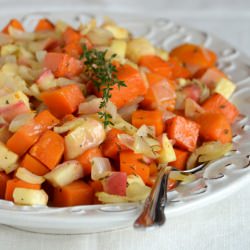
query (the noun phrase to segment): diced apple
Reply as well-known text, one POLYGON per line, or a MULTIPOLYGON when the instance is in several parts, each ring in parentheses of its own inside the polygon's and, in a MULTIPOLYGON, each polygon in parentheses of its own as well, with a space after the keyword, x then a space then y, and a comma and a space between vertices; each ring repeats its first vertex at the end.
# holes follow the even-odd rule
POLYGON ((57 86, 53 73, 48 69, 49 70, 45 70, 38 78, 36 82, 39 88, 40 89, 44 91, 57 86))
POLYGON ((216 84, 214 91, 216 93, 218 93, 225 97, 227 99, 229 99, 232 94, 236 88, 236 85, 232 82, 229 80, 225 78, 221 78, 216 84))
POLYGON ((10 171, 9 168, 17 163, 18 157, 18 155, 11 151, 1 142, 0 143, 0 168, 6 172, 7 173, 11 172, 10 171))
POLYGON ((127 31, 126 29, 113 24, 107 24, 103 26, 105 27, 104 28, 109 31, 113 34, 114 38, 119 39, 128 39, 129 35, 128 29, 127 31))
POLYGON ((146 55, 154 55, 155 53, 155 49, 154 47, 147 39, 143 38, 137 38, 128 42, 127 47, 126 56, 127 54, 128 59, 132 60, 133 62, 137 63, 141 56, 146 55))
POLYGON ((2 107, 0 107, 0 116, 2 116, 7 122, 11 122, 16 116, 21 114, 26 113, 30 111, 28 107, 27 107, 23 101, 19 101, 13 104, 10 104, 6 106, 2 107))
POLYGON ((104 141, 105 137, 105 131, 102 123, 92 118, 88 117, 86 117, 83 121, 81 126, 80 126, 69 132, 65 138, 66 158, 69 159, 73 159, 80 155, 87 150, 94 147, 98 146, 104 141))
POLYGON ((13 193, 14 203, 15 203, 19 205, 47 205, 48 201, 48 196, 44 190, 40 190, 21 188, 15 188, 13 193))
POLYGON ((18 46, 16 45, 10 44, 8 44, 1 47, 1 56, 4 56, 13 54, 18 51, 18 46))
POLYGON ((78 179, 82 178, 84 175, 83 169, 80 163, 81 162, 75 161, 77 160, 73 160, 71 161, 67 161, 59 165, 50 172, 44 176, 54 187, 62 187, 67 185, 78 179))
POLYGON ((29 100, 27 96, 21 91, 15 91, 17 92, 13 92, 7 95, 1 96, 0 99, 0 107, 4 107, 9 105, 10 104, 14 104, 21 101, 26 105, 29 110, 30 110, 29 100))
POLYGON ((167 51, 163 49, 159 48, 157 48, 156 51, 156 55, 158 56, 163 60, 167 61, 169 59, 169 55, 167 51))
POLYGON ((159 159, 159 163, 166 163, 175 161, 176 159, 175 151, 174 151, 173 147, 166 134, 164 133, 162 136, 162 149, 160 153, 159 159))
POLYGON ((24 181, 28 183, 35 184, 41 184, 46 180, 41 176, 39 176, 34 174, 27 169, 25 168, 19 167, 16 172, 15 176, 19 179, 24 181))
POLYGON ((114 172, 106 179, 105 180, 103 184, 104 190, 104 191, 110 194, 124 196, 126 195, 127 179, 127 174, 123 172, 114 172))
POLYGON ((120 40, 116 39, 114 41, 113 39, 110 46, 110 50, 119 57, 124 58, 126 53, 127 44, 124 40, 120 40))

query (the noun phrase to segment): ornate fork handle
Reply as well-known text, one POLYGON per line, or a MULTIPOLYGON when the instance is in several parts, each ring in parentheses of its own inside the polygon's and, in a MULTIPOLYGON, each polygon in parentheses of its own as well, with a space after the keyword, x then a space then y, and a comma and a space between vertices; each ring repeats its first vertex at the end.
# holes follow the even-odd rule
POLYGON ((164 211, 167 201, 167 184, 169 175, 171 171, 176 171, 183 174, 193 174, 197 172, 207 166, 204 163, 194 168, 189 170, 181 171, 173 167, 165 165, 161 165, 161 168, 158 174, 157 179, 153 187, 149 196, 146 200, 142 212, 139 216, 134 223, 134 228, 144 228, 163 225, 166 219, 164 211))
POLYGON ((134 227, 137 228, 145 228, 155 226, 159 226, 163 224, 164 224, 165 220, 166 220, 164 212, 167 200, 167 182, 169 174, 171 170, 171 167, 163 166, 165 167, 162 167, 158 174, 158 176, 155 185, 154 185, 148 198, 146 199, 143 210, 139 217, 138 217, 134 223, 134 227))

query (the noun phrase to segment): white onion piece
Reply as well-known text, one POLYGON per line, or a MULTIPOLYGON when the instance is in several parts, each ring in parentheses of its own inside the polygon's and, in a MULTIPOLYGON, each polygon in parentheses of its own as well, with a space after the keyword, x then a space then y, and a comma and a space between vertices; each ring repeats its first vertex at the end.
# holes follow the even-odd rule
POLYGON ((118 112, 121 117, 126 121, 130 122, 131 120, 132 113, 136 110, 137 110, 138 106, 138 105, 142 100, 143 102, 144 97, 140 96, 138 97, 127 105, 120 109, 119 110, 118 112))
POLYGON ((114 125, 113 126, 114 128, 122 130, 126 133, 130 135, 133 135, 137 132, 137 128, 135 127, 130 123, 124 120, 121 116, 117 115, 117 117, 115 121, 113 121, 114 125))
POLYGON ((134 152, 137 153, 143 154, 143 155, 152 159, 156 159, 159 156, 145 140, 144 137, 136 136, 133 148, 134 148, 134 152))
POLYGON ((176 116, 177 115, 167 110, 162 110, 163 116, 162 115, 163 121, 164 122, 176 116))
POLYGON ((76 84, 76 82, 77 81, 66 78, 60 77, 62 78, 57 78, 55 81, 57 86, 61 87, 64 86, 71 84, 76 84))
POLYGON ((132 113, 137 110, 138 106, 138 104, 131 104, 133 105, 126 106, 120 109, 119 110, 118 112, 121 117, 126 121, 129 122, 131 121, 132 113))
POLYGON ((10 26, 8 31, 9 31, 10 36, 15 39, 20 40, 31 41, 35 39, 35 33, 31 32, 25 32, 14 28, 10 26))
POLYGON ((109 31, 105 29, 101 28, 93 28, 88 32, 87 36, 94 45, 102 46, 103 45, 109 45, 113 37, 112 33, 109 31))
POLYGON ((110 162, 108 158, 100 157, 95 157, 91 159, 91 167, 92 165, 91 172, 91 179, 94 180, 98 180, 107 176, 112 170, 110 162))
POLYGON ((7 44, 11 44, 13 42, 13 38, 10 36, 6 34, 0 32, 0 46, 6 45, 7 44))
POLYGON ((80 163, 81 162, 79 162, 75 160, 70 160, 72 161, 66 161, 59 165, 50 172, 45 175, 44 177, 55 187, 62 187, 67 185, 78 179, 82 178, 84 175, 83 169, 80 163))
POLYGON ((97 98, 90 100, 91 101, 84 102, 79 105, 78 112, 80 114, 84 114, 84 115, 97 113, 99 111, 99 107, 102 100, 101 98, 97 98))
POLYGON ((16 172, 15 176, 21 180, 22 180, 28 183, 35 184, 42 184, 45 180, 46 179, 41 176, 36 175, 31 172, 25 168, 19 167, 16 172))
POLYGON ((132 150, 134 150, 134 137, 127 134, 118 134, 117 137, 121 144, 132 150))
POLYGON ((20 205, 27 205, 31 206, 36 205, 43 206, 47 205, 48 201, 48 196, 44 190, 43 189, 39 190, 24 188, 20 188, 18 187, 14 189, 13 195, 14 203, 20 205))
POLYGON ((197 103, 192 99, 191 98, 187 98, 185 101, 185 109, 184 107, 185 112, 185 116, 189 118, 193 118, 198 115, 205 112, 203 108, 197 103))
POLYGON ((83 118, 79 118, 72 120, 64 123, 62 126, 58 127, 54 127, 54 132, 58 133, 59 134, 65 133, 66 132, 72 130, 81 125, 85 122, 85 119, 83 118))
POLYGON ((11 122, 9 126, 9 131, 13 133, 14 133, 21 127, 26 124, 34 118, 36 114, 35 112, 27 112, 29 113, 25 113, 17 115, 11 122))
POLYGON ((43 62, 45 57, 47 53, 47 51, 41 50, 40 51, 36 51, 35 54, 37 61, 41 63, 42 62, 43 62))
POLYGON ((17 62, 16 56, 14 55, 8 55, 4 56, 1 56, 0 59, 0 66, 4 65, 6 63, 16 64, 17 62))
POLYGON ((153 126, 149 126, 143 125, 137 130, 136 135, 143 137, 145 137, 149 135, 153 137, 155 137, 155 127, 153 126))
POLYGON ((110 101, 109 101, 106 106, 106 112, 110 114, 111 115, 113 120, 116 120, 117 116, 117 107, 110 101))

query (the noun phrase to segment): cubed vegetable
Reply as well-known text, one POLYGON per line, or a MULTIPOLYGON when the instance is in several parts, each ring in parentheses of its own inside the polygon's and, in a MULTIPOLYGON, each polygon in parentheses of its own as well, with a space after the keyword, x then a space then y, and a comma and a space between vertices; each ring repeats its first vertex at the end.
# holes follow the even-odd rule
POLYGON ((169 138, 175 140, 175 145, 181 148, 182 149, 187 150, 191 152, 195 150, 199 134, 199 130, 200 126, 197 123, 180 116, 177 116, 173 118, 166 121, 167 128, 167 134, 169 138))

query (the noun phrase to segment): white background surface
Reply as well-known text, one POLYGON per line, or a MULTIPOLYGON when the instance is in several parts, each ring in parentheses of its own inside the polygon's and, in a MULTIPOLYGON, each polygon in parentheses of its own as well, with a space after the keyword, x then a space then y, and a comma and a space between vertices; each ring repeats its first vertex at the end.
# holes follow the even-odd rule
MULTIPOLYGON (((236 250, 245 250, 250 249, 250 187, 246 188, 226 199, 215 204, 206 207, 197 211, 174 218, 169 219, 163 227, 153 231, 139 232, 129 229, 115 232, 87 235, 64 236, 56 235, 43 235, 23 232, 0 225, 0 250, 74 250, 86 249, 119 250, 124 249, 132 250, 136 249, 179 250, 215 250, 219 249, 236 250)), ((77 6, 82 9, 91 9, 100 8, 107 11, 112 10, 116 10, 122 12, 130 12, 153 16, 169 18, 215 34, 226 40, 250 56, 250 0, 212 0, 208 1, 200 0, 170 0, 141 0, 137 1, 133 0, 95 0, 91 1, 75 0, 66 1, 52 0, 35 1, 29 0, 0 0, 1 11, 5 9, 9 11, 15 8, 20 8, 25 9, 27 5, 35 11, 55 9, 62 8, 63 5, 71 9, 77 6)))

